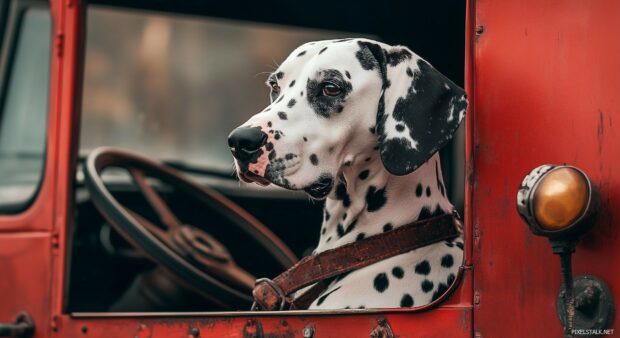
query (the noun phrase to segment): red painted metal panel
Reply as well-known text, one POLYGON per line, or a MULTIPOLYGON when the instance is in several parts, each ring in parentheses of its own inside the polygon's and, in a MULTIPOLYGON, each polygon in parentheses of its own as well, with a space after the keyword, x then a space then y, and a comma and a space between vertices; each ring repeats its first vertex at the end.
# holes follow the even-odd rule
POLYGON ((143 338, 170 337, 194 337, 189 335, 191 328, 199 328, 200 337, 245 337, 244 329, 249 320, 257 320, 262 328, 265 337, 301 337, 303 329, 309 324, 315 328, 317 337, 367 337, 378 324, 379 319, 386 318, 396 337, 471 337, 472 329, 472 306, 470 301, 473 279, 470 269, 464 273, 460 286, 451 297, 441 307, 421 312, 413 312, 409 309, 371 310, 358 310, 343 312, 330 311, 326 312, 312 311, 302 311, 275 313, 250 313, 246 312, 206 313, 193 314, 189 313, 111 314, 90 314, 62 315, 52 333, 53 337, 139 337, 143 338))
POLYGON ((48 337, 62 310, 64 277, 65 273, 65 235, 70 213, 71 189, 74 171, 70 168, 75 165, 76 145, 75 139, 79 102, 80 55, 83 45, 80 39, 84 29, 81 23, 83 2, 72 0, 63 1, 57 0, 50 3, 53 25, 49 105, 45 173, 38 196, 29 209, 17 215, 0 215, 0 293, 2 297, 0 304, 0 322, 11 322, 19 312, 26 311, 32 315, 36 326, 36 337, 48 337))
POLYGON ((104 318, 79 318, 63 317, 61 323, 62 337, 139 337, 143 338, 172 337, 195 337, 190 335, 192 328, 199 328, 200 337, 252 337, 243 333, 249 320, 259 321, 265 337, 301 337, 305 327, 309 325, 315 329, 315 337, 327 338, 356 337, 369 337, 372 330, 378 326, 379 319, 386 318, 396 337, 426 337, 431 338, 458 337, 471 337, 470 323, 471 319, 471 310, 451 309, 440 309, 428 312, 421 316, 412 315, 402 312, 389 312, 384 314, 372 313, 361 313, 350 315, 319 315, 303 312, 292 315, 276 316, 251 316, 243 315, 232 317, 214 317, 207 314, 163 315, 156 317, 104 318), (445 323, 455 323, 458 325, 445 325, 445 323))
POLYGON ((34 321, 37 326, 37 333, 35 337, 48 337, 49 312, 51 303, 51 268, 49 256, 50 248, 50 238, 49 233, 41 232, 30 232, 26 233, 0 234, 0 322, 12 322, 20 311, 26 311, 31 314, 34 321))
POLYGON ((485 337, 541 337, 560 336, 562 332, 555 310, 555 300, 560 283, 559 260, 553 256, 546 240, 530 234, 515 210, 516 190, 525 174, 541 163, 571 164, 583 169, 600 188, 604 210, 594 230, 578 245, 573 265, 575 274, 594 274, 607 282, 617 301, 620 296, 620 276, 615 265, 620 259, 620 229, 616 223, 620 216, 620 157, 617 152, 620 148, 620 63, 620 2, 612 0, 585 1, 581 0, 562 1, 482 0, 475 2, 475 23, 479 34, 472 40, 474 51, 473 94, 475 98, 473 134, 474 150, 474 228, 479 229, 480 238, 474 249, 475 289, 480 295, 480 305, 475 307, 474 326, 485 337))

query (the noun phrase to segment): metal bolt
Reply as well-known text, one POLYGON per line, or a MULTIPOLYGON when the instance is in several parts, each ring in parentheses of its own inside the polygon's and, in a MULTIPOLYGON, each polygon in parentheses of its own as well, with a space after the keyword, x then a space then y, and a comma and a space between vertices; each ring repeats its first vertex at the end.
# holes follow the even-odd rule
POLYGON ((191 337, 195 337, 196 338, 200 336, 200 329, 197 327, 192 327, 190 330, 190 335, 191 337))
POLYGON ((485 29, 483 25, 479 25, 477 26, 476 26, 475 30, 475 34, 478 35, 479 35, 483 34, 485 29))
POLYGON ((313 338, 315 333, 315 329, 313 325, 312 324, 308 324, 303 330, 303 337, 306 338, 313 338))
POLYGON ((87 326, 83 326, 81 329, 81 331, 83 334, 87 334, 88 330, 88 327, 87 326))
POLYGON ((57 332, 59 329, 59 318, 57 315, 53 315, 50 321, 50 326, 53 332, 57 332))

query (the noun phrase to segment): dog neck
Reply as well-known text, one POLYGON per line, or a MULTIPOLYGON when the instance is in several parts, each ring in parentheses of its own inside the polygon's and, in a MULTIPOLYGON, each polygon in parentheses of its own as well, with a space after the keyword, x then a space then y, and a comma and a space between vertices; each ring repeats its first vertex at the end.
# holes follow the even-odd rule
POLYGON ((314 254, 390 230, 417 220, 451 212, 454 208, 448 199, 442 175, 439 154, 435 154, 430 159, 411 174, 403 176, 394 176, 385 170, 378 156, 357 158, 346 166, 336 187, 326 200, 319 242, 314 254))

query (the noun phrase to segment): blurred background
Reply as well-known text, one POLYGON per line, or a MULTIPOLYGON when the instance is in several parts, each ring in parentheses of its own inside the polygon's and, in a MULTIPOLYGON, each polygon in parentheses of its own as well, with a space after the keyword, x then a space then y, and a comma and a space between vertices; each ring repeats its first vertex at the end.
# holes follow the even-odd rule
POLYGON ((166 16, 148 12, 122 12, 101 8, 89 9, 81 142, 81 149, 85 153, 102 144, 129 148, 154 157, 185 162, 214 169, 231 170, 231 156, 226 141, 229 132, 269 104, 268 88, 264 84, 269 74, 294 48, 308 41, 337 38, 354 34, 324 30, 282 26, 212 18, 207 20, 183 16, 166 16))

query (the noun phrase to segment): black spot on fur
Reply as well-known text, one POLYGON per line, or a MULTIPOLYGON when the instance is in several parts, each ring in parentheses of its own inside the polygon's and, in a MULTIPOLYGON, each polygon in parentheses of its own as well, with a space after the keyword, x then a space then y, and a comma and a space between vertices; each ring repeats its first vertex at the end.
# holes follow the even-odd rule
POLYGON ((281 111, 277 113, 278 117, 282 120, 287 120, 287 114, 284 112, 281 111))
POLYGON ((419 217, 418 215, 418 220, 423 220, 431 217, 431 215, 432 215, 430 211, 427 207, 423 207, 420 212, 419 217))
POLYGON ((304 136, 303 138, 304 142, 307 142, 309 140, 304 136))
POLYGON ((284 97, 284 95, 279 96, 281 97, 274 103, 278 103, 282 101, 284 97))
POLYGON ((369 162, 371 159, 371 157, 367 157, 365 160, 365 162, 369 162))
POLYGON ((373 283, 375 290, 376 290, 380 293, 384 292, 389 286, 389 281, 387 275, 384 273, 379 273, 374 279, 373 283))
POLYGON ((387 53, 387 60, 389 65, 393 67, 404 61, 411 59, 412 53, 408 50, 405 48, 401 48, 401 49, 387 53))
POLYGON ((293 87, 294 86, 296 81, 294 80, 290 83, 289 87, 293 87))
POLYGON ((416 187, 416 197, 418 197, 418 198, 422 196, 423 189, 421 184, 419 182, 418 185, 416 187))
POLYGON ((448 290, 448 285, 444 284, 445 283, 440 283, 437 289, 433 295, 432 297, 432 301, 434 301, 440 297, 442 295, 448 290))
POLYGON ((369 175, 369 170, 365 170, 361 172, 360 172, 358 176, 359 179, 361 180, 365 180, 369 175))
POLYGON ((336 187, 336 198, 343 201, 343 206, 345 207, 349 207, 351 202, 348 194, 346 189, 346 185, 344 182, 340 181, 336 187))
POLYGON ((345 106, 339 105, 336 110, 339 114, 340 113, 343 111, 344 107, 345 106))
POLYGON ((279 80, 283 78, 284 74, 281 70, 280 72, 276 73, 277 80, 278 78, 279 80))
POLYGON ((347 215, 346 211, 344 214, 343 212, 342 219, 343 220, 345 220, 347 216, 347 215))
POLYGON ((268 127, 272 127, 272 122, 270 121, 268 121, 268 125, 267 123, 268 127))
POLYGON ((357 219, 354 219, 345 229, 342 224, 338 223, 337 226, 337 233, 339 238, 341 238, 348 234, 355 228, 357 221, 357 219))
POLYGON ((327 69, 321 71, 317 79, 308 79, 306 87, 307 95, 306 95, 308 102, 318 116, 328 118, 342 106, 350 92, 352 91, 352 83, 345 79, 341 72, 335 69, 327 69), (328 81, 338 85, 341 90, 339 95, 335 96, 327 96, 323 94, 323 88, 322 83, 328 81))
POLYGON ((316 166, 317 164, 318 166, 318 158, 316 154, 311 154, 309 158, 311 163, 316 166))
POLYGON ((298 56, 296 57, 300 57, 306 54, 306 53, 305 49, 304 51, 302 51, 296 55, 298 56))
POLYGON ((349 72, 347 71, 345 71, 345 76, 350 79, 351 79, 351 76, 349 72))
POLYGON ((331 236, 326 239, 326 243, 330 242, 332 238, 331 236))
POLYGON ((359 233, 356 238, 356 241, 359 241, 364 239, 365 237, 365 233, 361 232, 363 233, 359 233))
POLYGON ((392 224, 390 223, 386 223, 383 227, 383 232, 391 231, 393 228, 392 224))
POLYGON ((382 208, 385 204, 387 200, 385 188, 377 190, 377 188, 371 185, 368 189, 366 196, 367 210, 369 212, 374 212, 382 208))
POLYGON ((369 130, 371 134, 375 134, 375 128, 377 127, 373 126, 369 128, 369 130))
POLYGON ((298 156, 294 155, 296 154, 291 153, 287 153, 285 156, 286 161, 287 160, 290 160, 298 156))
POLYGON ((455 279, 455 275, 451 273, 451 275, 450 273, 447 279, 447 283, 448 285, 452 285, 454 283, 455 279))
POLYGON ((414 301, 411 295, 407 293, 403 295, 402 299, 401 297, 400 306, 403 307, 411 307, 414 305, 414 301))
POLYGON ((453 256, 451 254, 447 254, 443 256, 441 260, 441 266, 447 268, 449 268, 453 266, 454 262, 453 256))
POLYGON ((324 210, 324 217, 325 221, 328 221, 329 220, 331 216, 329 212, 325 209, 324 210))
POLYGON ((410 67, 407 67, 407 68, 406 72, 409 77, 413 77, 413 73, 410 67))
POLYGON ((300 94, 300 96, 304 97, 303 96, 303 91, 301 91, 300 94))
POLYGON ((397 266, 392 269, 392 275, 399 279, 403 278, 404 274, 404 270, 401 267, 397 266))
POLYGON ((288 108, 292 108, 295 105, 296 101, 295 99, 291 99, 288 103, 287 106, 288 108))
POLYGON ((438 166, 438 161, 436 161, 435 164, 436 179, 438 190, 440 191, 441 195, 445 197, 445 188, 441 180, 440 181, 440 176, 438 166))
POLYGON ((269 142, 268 142, 265 147, 266 147, 266 150, 269 151, 273 150, 273 143, 269 142))
POLYGON ((326 50, 327 50, 328 47, 324 47, 324 48, 320 50, 318 54, 320 55, 321 54, 326 50))
POLYGON ((385 60, 383 49, 377 44, 364 41, 357 41, 360 48, 356 53, 356 57, 364 70, 372 70, 379 67, 385 60))
POLYGON ((275 139, 278 140, 279 140, 281 136, 280 135, 279 133, 276 133, 274 136, 275 139))
POLYGON ((342 287, 340 286, 326 293, 318 298, 317 302, 317 306, 321 305, 329 295, 330 295, 342 287))
POLYGON ((418 274, 424 275, 428 275, 430 273, 431 269, 431 267, 428 261, 426 260, 421 261, 423 262, 418 263, 415 267, 415 272, 418 274))
POLYGON ((268 158, 270 161, 275 159, 276 155, 276 152, 274 151, 270 151, 269 156, 268 154, 268 158))
POLYGON ((434 287, 434 283, 431 281, 427 279, 425 279, 421 284, 421 289, 426 293, 430 292, 433 288, 434 287))
POLYGON ((456 242, 456 246, 462 250, 464 249, 464 246, 462 242, 456 242))
POLYGON ((399 124, 396 125, 395 129, 399 132, 403 132, 405 130, 405 126, 404 125, 399 123, 399 124))
POLYGON ((426 191, 426 196, 429 197, 431 196, 431 191, 430 186, 427 186, 426 191))
POLYGON ((431 213, 428 207, 424 207, 422 208, 418 217, 418 220, 421 220, 433 217, 439 216, 445 214, 445 213, 438 205, 436 206, 435 207, 435 211, 431 213))

